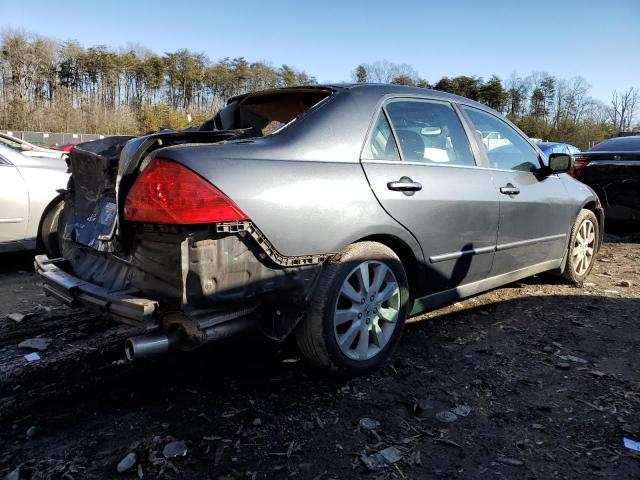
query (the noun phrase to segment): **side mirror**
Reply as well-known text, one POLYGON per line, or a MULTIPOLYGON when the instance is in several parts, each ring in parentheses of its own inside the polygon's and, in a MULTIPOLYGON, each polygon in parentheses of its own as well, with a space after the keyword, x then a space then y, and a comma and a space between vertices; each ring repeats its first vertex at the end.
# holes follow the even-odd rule
POLYGON ((573 166, 573 156, 563 153, 552 153, 549 157, 548 161, 549 169, 552 173, 563 173, 569 171, 573 166))
POLYGON ((20 149, 23 151, 30 151, 34 149, 29 145, 25 144, 20 144, 20 149))

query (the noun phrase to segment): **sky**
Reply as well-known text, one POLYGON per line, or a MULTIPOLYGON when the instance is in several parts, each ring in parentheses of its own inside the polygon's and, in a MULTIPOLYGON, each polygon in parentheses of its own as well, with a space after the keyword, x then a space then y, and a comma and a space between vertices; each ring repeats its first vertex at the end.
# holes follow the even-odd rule
POLYGON ((75 39, 85 46, 106 45, 115 49, 137 43, 159 54, 184 48, 205 53, 212 59, 243 56, 249 61, 266 61, 275 66, 287 64, 313 75, 321 82, 349 81, 356 65, 381 60, 409 64, 424 78, 433 83, 443 76, 472 75, 488 78, 494 73, 504 80, 514 73, 524 77, 533 71, 545 71, 560 78, 583 77, 593 86, 589 94, 608 103, 613 91, 640 86, 640 0, 568 0, 506 1, 502 0, 394 1, 277 1, 239 0, 235 2, 174 0, 115 0, 98 2, 65 0, 0 0, 0 28, 18 29, 62 40, 75 39))

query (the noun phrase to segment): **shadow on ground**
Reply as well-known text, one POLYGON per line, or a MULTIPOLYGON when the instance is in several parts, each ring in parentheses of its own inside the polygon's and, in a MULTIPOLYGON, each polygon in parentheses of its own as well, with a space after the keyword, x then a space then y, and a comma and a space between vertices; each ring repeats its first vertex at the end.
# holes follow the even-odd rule
POLYGON ((19 251, 21 252, 0 253, 0 273, 8 273, 20 271, 33 271, 33 265, 34 257, 37 253, 34 251, 19 251))

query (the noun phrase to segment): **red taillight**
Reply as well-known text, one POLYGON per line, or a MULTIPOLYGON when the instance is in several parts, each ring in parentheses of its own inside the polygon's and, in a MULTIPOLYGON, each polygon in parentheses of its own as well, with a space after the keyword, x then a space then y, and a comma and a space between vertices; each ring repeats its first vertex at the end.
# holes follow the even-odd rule
POLYGON ((125 202, 124 216, 126 220, 140 222, 166 224, 198 224, 248 220, 247 216, 223 193, 211 184, 189 169, 177 163, 162 159, 153 159, 141 172, 128 194, 125 202))
POLYGON ((583 157, 574 157, 573 168, 567 172, 570 176, 576 177, 576 175, 577 171, 581 170, 587 167, 590 162, 589 158, 583 157))

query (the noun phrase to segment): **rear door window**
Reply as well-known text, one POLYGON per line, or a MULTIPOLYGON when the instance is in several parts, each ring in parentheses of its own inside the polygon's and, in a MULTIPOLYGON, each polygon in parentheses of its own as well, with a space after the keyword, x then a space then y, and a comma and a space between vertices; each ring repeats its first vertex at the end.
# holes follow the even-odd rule
POLYGON ((540 162, 534 148, 519 134, 505 122, 493 115, 473 107, 462 106, 472 123, 478 137, 478 142, 485 151, 491 168, 508 170, 533 171, 540 167, 540 162))
POLYGON ((402 154, 402 160, 407 161, 431 164, 476 166, 467 135, 457 114, 450 103, 434 100, 412 99, 391 99, 385 107, 399 143, 402 154))

